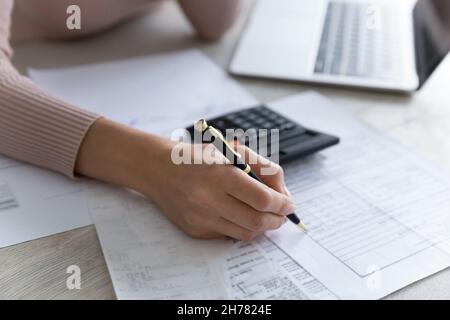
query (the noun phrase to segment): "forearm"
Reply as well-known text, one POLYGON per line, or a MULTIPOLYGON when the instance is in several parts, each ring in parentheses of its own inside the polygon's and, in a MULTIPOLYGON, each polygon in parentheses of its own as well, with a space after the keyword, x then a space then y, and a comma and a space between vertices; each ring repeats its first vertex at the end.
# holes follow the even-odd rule
POLYGON ((185 14, 201 37, 212 40, 220 38, 234 23, 238 15, 241 6, 244 0, 178 0, 185 14))
POLYGON ((71 176, 77 174, 131 188, 153 197, 155 188, 158 184, 152 180, 160 179, 156 168, 170 161, 171 142, 153 135, 145 133, 98 116, 90 112, 72 106, 42 91, 29 79, 17 73, 5 56, 0 61, 0 153, 20 160, 71 176))
POLYGON ((159 175, 158 171, 160 171, 163 163, 170 161, 170 150, 172 142, 154 135, 146 133, 101 117, 91 127, 82 143, 78 155, 75 168, 76 173, 103 181, 130 188, 141 192, 153 198, 157 191, 159 175))

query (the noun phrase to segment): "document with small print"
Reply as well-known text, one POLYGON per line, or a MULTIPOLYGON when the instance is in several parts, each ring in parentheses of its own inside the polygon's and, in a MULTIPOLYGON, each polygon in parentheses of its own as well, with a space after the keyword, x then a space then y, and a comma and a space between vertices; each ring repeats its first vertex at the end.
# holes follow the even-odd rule
POLYGON ((296 204, 297 211, 308 227, 308 233, 299 232, 298 228, 288 222, 279 230, 268 233, 269 238, 319 280, 339 298, 354 299, 377 299, 450 266, 450 180, 448 176, 400 145, 378 132, 372 130, 319 95, 311 93, 292 97, 270 104, 277 111, 310 127, 340 136, 341 143, 316 155, 285 166, 286 183, 296 204))
MULTIPOLYGON (((311 128, 337 135, 342 139, 339 145, 286 166, 286 180, 297 206, 298 214, 305 220, 309 231, 305 234, 290 223, 260 239, 248 244, 218 241, 198 242, 188 238, 166 220, 153 205, 129 192, 112 197, 98 190, 91 209, 118 298, 182 298, 297 299, 315 298, 320 299, 376 299, 450 266, 450 181, 445 175, 398 144, 368 128, 318 94, 303 94, 269 104, 277 111, 311 128)), ((170 54, 50 71, 30 70, 30 74, 45 88, 72 102, 131 126, 168 137, 173 130, 192 125, 195 120, 214 116, 258 103, 198 51, 190 50, 170 54), (129 76, 125 79, 113 76, 123 72, 129 76), (86 88, 96 87, 95 93, 86 88)), ((10 180, 0 176, 0 205, 11 210, 22 204, 10 180)))
POLYGON ((96 183, 92 183, 89 187, 90 206, 92 215, 112 279, 117 298, 122 299, 225 299, 227 295, 221 275, 210 264, 202 245, 202 241, 193 239, 182 232, 176 227, 146 198, 132 191, 96 183))
POLYGON ((275 299, 284 300, 288 299, 297 300, 319 299, 328 300, 336 299, 335 295, 290 257, 281 250, 264 235, 251 242, 244 242, 232 240, 215 241, 210 254, 211 264, 223 273, 229 292, 229 297, 233 299, 257 299, 266 300, 275 299))
POLYGON ((264 236, 252 242, 239 242, 224 239, 212 240, 196 240, 186 235, 169 221, 149 200, 134 192, 93 182, 88 188, 90 208, 115 290, 118 299, 298 299, 336 299, 335 295, 264 236))
MULTIPOLYGON (((130 191, 92 184, 88 189, 90 207, 117 297, 121 299, 208 299, 217 298, 264 299, 278 298, 301 299, 336 299, 335 295, 265 237, 249 244, 235 243, 231 240, 199 241, 191 239, 171 224, 151 202, 130 191)), ((192 125, 199 118, 216 116, 225 112, 256 105, 257 101, 197 50, 187 50, 168 54, 54 70, 30 70, 30 75, 43 87, 70 102, 84 107, 136 128, 169 137, 173 130, 192 125), (126 79, 113 76, 116 74, 128 74, 126 79), (95 92, 87 89, 96 86, 95 92)))

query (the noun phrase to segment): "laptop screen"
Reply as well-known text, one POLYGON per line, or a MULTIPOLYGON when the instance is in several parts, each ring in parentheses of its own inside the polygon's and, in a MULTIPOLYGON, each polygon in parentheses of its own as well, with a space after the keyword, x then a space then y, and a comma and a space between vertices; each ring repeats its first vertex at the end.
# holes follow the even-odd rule
POLYGON ((450 50, 450 0, 419 0, 416 5, 414 11, 414 27, 415 39, 416 61, 420 84, 422 86, 450 50))

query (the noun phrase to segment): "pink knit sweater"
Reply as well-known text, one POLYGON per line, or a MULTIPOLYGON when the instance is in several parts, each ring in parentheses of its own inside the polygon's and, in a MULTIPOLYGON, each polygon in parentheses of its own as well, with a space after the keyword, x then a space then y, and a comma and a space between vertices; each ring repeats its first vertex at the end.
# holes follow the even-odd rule
MULTIPOLYGON (((42 90, 28 78, 19 74, 11 63, 12 50, 9 42, 11 25, 18 37, 26 38, 26 33, 34 33, 38 36, 51 37, 68 37, 79 34, 66 29, 66 9, 69 4, 78 4, 82 12, 82 33, 90 33, 99 31, 144 8, 151 0, 42 0, 24 1, 18 0, 13 14, 13 0, 0 0, 0 153, 30 163, 59 172, 73 177, 78 150, 86 133, 99 116, 83 109, 60 100, 42 90), (13 17, 24 21, 12 21, 13 17)), ((240 0, 180 0, 183 9, 198 31, 214 38, 215 33, 227 28, 233 20, 240 0)))

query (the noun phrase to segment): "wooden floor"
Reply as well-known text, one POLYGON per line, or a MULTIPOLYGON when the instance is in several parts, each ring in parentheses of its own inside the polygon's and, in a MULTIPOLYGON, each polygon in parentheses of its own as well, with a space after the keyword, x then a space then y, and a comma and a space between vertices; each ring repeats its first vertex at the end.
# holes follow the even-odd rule
POLYGON ((115 299, 111 281, 101 249, 94 226, 89 226, 83 228, 32 241, 0 250, 0 299, 99 299, 115 299), (66 272, 69 265, 78 265, 81 270, 81 290, 67 290, 66 280, 69 275, 66 272))

